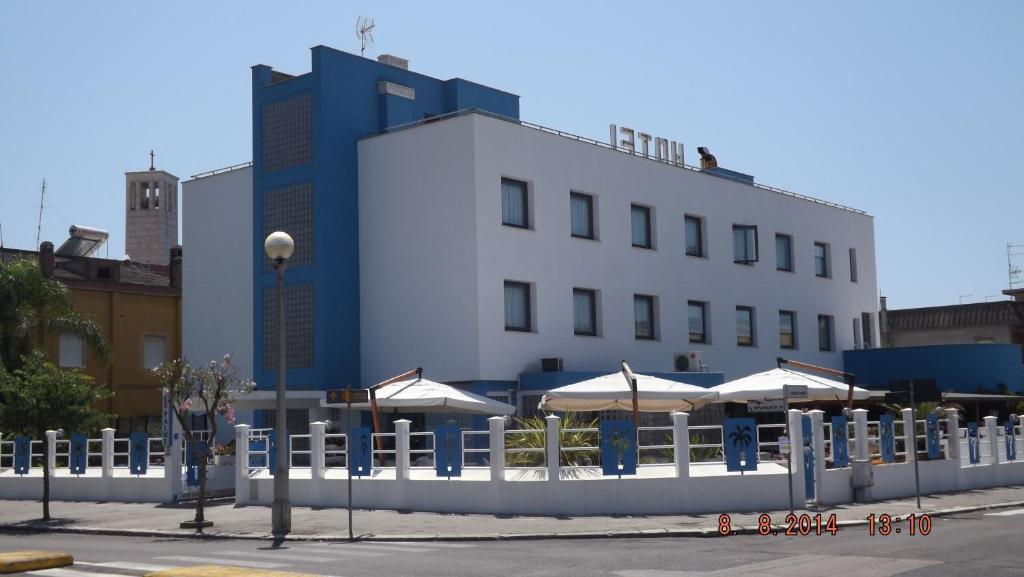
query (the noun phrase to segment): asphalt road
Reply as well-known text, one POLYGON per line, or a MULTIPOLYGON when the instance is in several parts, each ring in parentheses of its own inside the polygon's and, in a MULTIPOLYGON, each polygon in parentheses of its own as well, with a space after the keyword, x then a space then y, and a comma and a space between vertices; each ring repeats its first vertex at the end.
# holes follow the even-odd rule
POLYGON ((330 543, 294 542, 275 547, 269 542, 241 540, 188 540, 52 534, 0 534, 0 550, 39 549, 66 551, 74 554, 76 565, 68 569, 34 572, 29 575, 68 577, 79 575, 140 575, 154 569, 208 563, 349 577, 392 575, 489 575, 524 576, 603 575, 620 577, 783 576, 790 577, 840 575, 844 577, 1024 575, 1024 557, 1020 553, 1019 537, 1024 526, 1024 508, 934 518, 930 535, 910 536, 905 527, 887 536, 869 535, 867 527, 840 527, 838 535, 778 536, 743 535, 720 538, 666 538, 472 542, 330 543))

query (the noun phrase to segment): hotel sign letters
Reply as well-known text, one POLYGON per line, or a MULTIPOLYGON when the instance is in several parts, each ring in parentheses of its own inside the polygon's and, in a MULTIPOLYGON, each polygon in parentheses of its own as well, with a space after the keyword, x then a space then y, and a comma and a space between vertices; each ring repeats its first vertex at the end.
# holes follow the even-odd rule
POLYGON ((611 123, 609 128, 610 144, 614 149, 628 152, 632 154, 640 154, 645 158, 653 158, 658 161, 681 167, 684 167, 684 144, 659 137, 653 137, 648 133, 640 132, 628 127, 620 127, 611 123))

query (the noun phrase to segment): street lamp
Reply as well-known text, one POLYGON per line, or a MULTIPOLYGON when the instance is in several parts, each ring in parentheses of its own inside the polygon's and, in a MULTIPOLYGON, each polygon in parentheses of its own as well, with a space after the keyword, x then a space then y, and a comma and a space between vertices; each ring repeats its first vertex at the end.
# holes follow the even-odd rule
POLYGON ((286 428, 285 387, 285 346, 283 285, 285 262, 294 252, 294 241, 286 232, 276 231, 267 236, 264 243, 265 254, 273 261, 276 272, 277 292, 277 338, 278 342, 277 361, 276 406, 276 465, 274 473, 274 499, 272 505, 272 533, 277 538, 282 538, 291 531, 291 515, 288 486, 288 464, 286 460, 286 443, 288 442, 286 428))

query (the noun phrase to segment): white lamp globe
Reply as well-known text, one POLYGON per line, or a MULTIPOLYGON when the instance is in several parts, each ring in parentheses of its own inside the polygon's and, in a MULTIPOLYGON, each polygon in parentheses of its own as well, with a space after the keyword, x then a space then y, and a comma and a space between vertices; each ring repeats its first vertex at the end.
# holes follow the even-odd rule
POLYGON ((275 261, 280 261, 287 260, 294 253, 294 242, 291 236, 284 232, 280 231, 276 231, 267 236, 264 243, 265 252, 269 258, 275 261))

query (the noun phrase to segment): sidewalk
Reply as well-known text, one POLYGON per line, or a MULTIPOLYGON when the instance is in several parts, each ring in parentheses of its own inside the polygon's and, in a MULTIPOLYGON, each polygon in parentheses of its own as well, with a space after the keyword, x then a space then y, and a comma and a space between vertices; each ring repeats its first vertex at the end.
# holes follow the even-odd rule
MULTIPOLYGON (((352 514, 355 536, 370 540, 459 540, 671 536, 718 536, 719 516, 715 514, 684 516, 540 517, 399 512, 382 510, 357 510, 352 514)), ((197 536, 194 531, 178 529, 179 522, 194 518, 194 504, 166 505, 114 503, 53 502, 50 509, 55 520, 45 527, 37 521, 42 506, 36 501, 0 501, 0 531, 19 530, 46 530, 83 533, 179 537, 197 536)), ((1024 506, 1024 486, 922 496, 922 511, 917 510, 914 498, 813 509, 807 512, 813 515, 821 513, 825 522, 833 512, 841 525, 863 523, 869 514, 901 516, 911 513, 929 513, 935 516, 997 507, 1024 506)), ((232 500, 220 500, 208 505, 205 516, 216 524, 204 533, 205 537, 270 539, 270 508, 261 506, 235 507, 232 500)), ((347 510, 297 507, 292 510, 292 539, 339 540, 348 539, 347 510)), ((731 514, 732 529, 750 533, 756 529, 760 512, 731 514)), ((783 525, 788 511, 770 512, 773 524, 783 525)))

